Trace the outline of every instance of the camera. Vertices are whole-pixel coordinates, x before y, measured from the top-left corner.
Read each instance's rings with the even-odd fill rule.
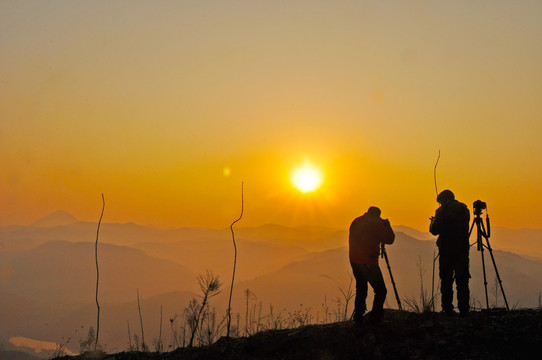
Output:
[[[474,215],[481,215],[483,210],[487,209],[487,204],[484,202],[480,200],[476,200],[473,204],[473,211]]]

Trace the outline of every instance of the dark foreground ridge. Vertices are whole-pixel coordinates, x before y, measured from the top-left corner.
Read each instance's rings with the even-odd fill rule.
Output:
[[[399,359],[540,359],[542,352],[542,311],[529,309],[508,311],[500,310],[473,312],[468,318],[450,317],[440,313],[426,313],[420,314],[390,310],[385,311],[384,321],[380,325],[363,324],[361,328],[355,329],[353,322],[348,322],[320,325],[310,325],[294,329],[265,331],[249,337],[228,339],[224,338],[209,346],[189,349],[183,348],[167,353],[124,352],[115,354],[102,354],[97,358],[110,360],[147,359],[167,360],[262,359]],[[89,353],[73,357],[66,356],[58,359],[90,359],[100,354]]]

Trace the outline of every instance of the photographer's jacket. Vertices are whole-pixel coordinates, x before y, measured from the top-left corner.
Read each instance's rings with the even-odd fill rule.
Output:
[[[439,235],[437,242],[440,252],[449,252],[468,251],[469,247],[469,232],[470,212],[466,205],[454,199],[443,204],[437,209],[429,230],[434,235]]]
[[[365,214],[355,219],[350,226],[349,237],[349,252],[350,262],[361,264],[372,264],[377,265],[380,252],[380,247],[381,243],[390,244],[394,243],[395,235],[388,220],[383,220],[379,217],[374,216],[366,212]]]

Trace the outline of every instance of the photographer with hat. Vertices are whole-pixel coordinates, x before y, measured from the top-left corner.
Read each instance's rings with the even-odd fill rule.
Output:
[[[442,309],[447,315],[455,315],[454,307],[452,303],[453,299],[453,287],[454,275],[457,289],[457,306],[462,316],[467,316],[470,308],[469,301],[469,280],[470,276],[469,269],[469,231],[470,213],[466,205],[456,200],[454,194],[449,190],[444,190],[437,197],[437,201],[441,206],[435,211],[435,216],[430,218],[431,222],[429,230],[434,235],[438,235],[437,245],[439,250],[439,273],[441,281],[441,295]]]

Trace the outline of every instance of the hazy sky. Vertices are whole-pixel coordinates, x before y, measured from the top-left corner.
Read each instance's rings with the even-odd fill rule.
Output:
[[[0,9],[0,225],[26,224],[60,208],[82,220],[98,221],[103,192],[107,202],[104,221],[150,224],[165,227],[192,226],[227,227],[240,213],[241,184],[244,180],[245,211],[241,226],[277,223],[286,225],[311,224],[345,227],[370,205],[378,205],[393,224],[408,225],[425,230],[436,206],[433,170],[439,149],[442,156],[437,170],[438,190],[449,188],[471,208],[475,199],[487,201],[492,224],[510,227],[541,227],[542,209],[542,1],[530,1],[228,1],[1,1]],[[290,172],[308,160],[324,172],[324,185],[314,193],[302,194],[290,185]]]

